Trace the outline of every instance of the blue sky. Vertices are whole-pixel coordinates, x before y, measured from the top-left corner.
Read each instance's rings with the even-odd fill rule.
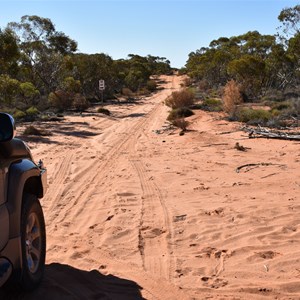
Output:
[[[57,30],[62,32],[77,41],[79,51],[85,53],[106,53],[115,59],[126,58],[129,53],[145,56],[149,54],[156,56],[165,57],[170,60],[173,67],[181,67],[185,65],[189,53],[206,46],[213,40],[223,36],[228,37],[239,35],[251,31],[256,30],[263,34],[275,34],[280,23],[277,18],[282,9],[300,4],[300,1],[272,0],[137,0],[45,0],[28,1],[24,0],[0,0],[0,28],[5,27],[8,22],[15,21],[19,22],[22,15],[37,15],[43,17],[50,18],[55,25]]]

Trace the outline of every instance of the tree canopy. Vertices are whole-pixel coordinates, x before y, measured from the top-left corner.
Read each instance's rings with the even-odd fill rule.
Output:
[[[282,22],[281,31],[274,35],[264,35],[256,31],[250,31],[242,35],[229,37],[222,37],[212,41],[208,47],[203,47],[195,51],[190,53],[186,66],[186,70],[189,75],[196,80],[204,80],[211,87],[225,86],[226,83],[232,79],[239,83],[243,91],[247,98],[254,99],[262,96],[270,89],[283,91],[289,88],[294,88],[299,86],[300,82],[299,74],[300,66],[300,5],[296,5],[295,7],[283,9],[277,18]]]
[[[99,78],[105,80],[106,86],[104,97],[108,98],[121,91],[125,87],[134,92],[146,88],[151,76],[171,72],[170,62],[166,58],[153,56],[142,57],[136,54],[129,54],[127,59],[113,60],[109,55],[101,53],[87,54],[77,52],[77,42],[62,32],[58,30],[50,19],[34,15],[24,15],[19,22],[11,22],[7,24],[6,28],[0,29],[0,106],[21,109],[25,109],[33,105],[43,108],[53,104],[60,109],[65,109],[73,106],[84,107],[88,100],[99,100],[101,96],[98,87]]]

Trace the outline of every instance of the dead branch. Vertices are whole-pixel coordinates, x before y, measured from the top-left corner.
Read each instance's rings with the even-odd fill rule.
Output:
[[[300,134],[298,133],[289,133],[281,131],[272,131],[267,129],[260,126],[257,128],[243,127],[242,130],[246,132],[248,132],[248,137],[251,138],[267,138],[274,139],[289,140],[293,140],[300,141]]]
[[[205,147],[218,146],[228,145],[228,143],[212,143],[214,144],[210,144],[201,146],[201,147]]]
[[[254,167],[265,166],[274,165],[283,167],[285,165],[280,164],[266,163],[249,163],[251,164],[246,164],[238,167],[236,168],[236,172],[239,173],[241,169],[248,167]]]

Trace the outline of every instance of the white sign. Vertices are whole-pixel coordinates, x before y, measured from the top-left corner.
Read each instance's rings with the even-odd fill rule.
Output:
[[[104,90],[105,88],[105,81],[103,80],[99,80],[99,90]]]

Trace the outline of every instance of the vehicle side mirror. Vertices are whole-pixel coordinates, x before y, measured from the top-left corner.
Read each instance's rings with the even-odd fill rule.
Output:
[[[12,116],[6,113],[0,113],[0,142],[6,142],[12,140],[15,134],[15,122]]]

